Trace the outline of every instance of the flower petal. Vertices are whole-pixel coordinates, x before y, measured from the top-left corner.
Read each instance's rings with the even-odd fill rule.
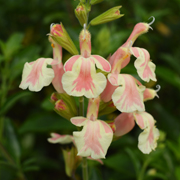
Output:
[[[64,89],[63,91],[62,81],[62,77],[64,73],[63,65],[61,62],[60,64],[54,65],[52,65],[52,69],[53,67],[55,77],[53,78],[52,83],[54,87],[58,93],[65,93]]]
[[[127,112],[140,111],[144,111],[145,109],[143,101],[143,93],[145,89],[145,87],[141,85],[142,86],[137,86],[136,82],[135,84],[135,79],[133,76],[125,74],[119,74],[118,77],[118,85],[119,83],[120,87],[116,88],[112,96],[112,99],[116,108],[122,112]]]
[[[73,65],[72,71],[65,72],[62,78],[62,81],[63,87],[67,94],[74,96],[85,96],[88,98],[96,98],[105,88],[107,81],[105,77],[102,73],[96,73],[95,65],[94,64],[91,60],[90,58],[85,58],[81,57],[76,61],[76,65],[74,67]]]
[[[73,136],[69,135],[62,135],[55,133],[51,133],[51,136],[53,137],[49,138],[48,137],[48,141],[51,143],[55,143],[66,144],[73,142]]]
[[[101,94],[101,99],[105,102],[109,102],[112,98],[112,94],[113,94],[115,90],[118,86],[115,86],[110,83],[108,79],[107,81],[107,84],[105,89],[104,90]]]
[[[156,90],[148,88],[146,88],[143,95],[144,97],[144,101],[148,101],[149,100],[154,99],[155,96],[159,97],[158,96]]]
[[[159,137],[159,131],[155,126],[155,121],[151,115],[149,113],[145,112],[136,112],[135,114],[134,112],[134,117],[137,123],[141,129],[144,129],[144,131],[140,134],[138,139],[139,143],[138,142],[138,147],[144,154],[148,154],[157,147],[157,141]]]
[[[75,66],[75,62],[81,57],[80,55],[76,55],[74,56],[73,56],[69,59],[68,59],[64,65],[64,70],[67,71],[72,71],[73,66]]]
[[[77,117],[75,117],[71,118],[71,120],[72,124],[73,124],[79,127],[83,126],[87,123],[88,119],[81,116]]]
[[[143,49],[144,48],[132,47],[134,48],[130,48],[131,53],[137,58],[135,62],[135,66],[137,70],[137,72],[141,79],[147,82],[151,81],[150,80],[150,79],[154,81],[157,81],[156,78],[154,71],[155,71],[155,64],[150,61],[150,56],[147,50]]]
[[[36,92],[41,90],[44,86],[48,86],[52,81],[52,80],[54,77],[54,72],[51,68],[47,68],[47,65],[52,63],[53,59],[47,58],[40,58],[30,63],[25,63],[22,76],[22,80],[20,85],[19,87],[23,89],[29,88],[30,91],[36,91]]]
[[[101,69],[101,70],[106,72],[110,72],[111,68],[111,67],[108,61],[102,57],[98,55],[93,55],[92,54],[91,59],[95,61],[97,68]]]
[[[81,156],[86,157],[90,156],[94,159],[105,158],[105,156],[107,152],[108,147],[109,147],[113,137],[113,133],[111,129],[105,122],[98,120],[94,121],[88,120],[86,124],[84,126],[81,132],[73,132],[73,134],[78,151],[78,155]]]
[[[120,115],[115,118],[114,123],[116,128],[115,132],[115,136],[122,136],[126,134],[130,131],[132,130],[135,125],[135,123],[134,118],[132,113],[121,113]]]

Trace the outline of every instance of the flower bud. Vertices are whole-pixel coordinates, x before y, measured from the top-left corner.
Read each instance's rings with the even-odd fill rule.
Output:
[[[75,117],[77,114],[77,109],[75,101],[73,97],[68,95],[65,93],[60,93],[62,94],[57,93],[53,93],[51,96],[51,101],[55,106],[54,110],[61,116],[68,120],[70,120],[70,118]]]
[[[64,149],[62,150],[65,163],[65,169],[67,176],[72,177],[72,176],[74,172],[75,171],[82,160],[82,157],[78,156],[77,155],[77,151],[76,147],[72,146],[71,149]]]
[[[75,46],[73,42],[65,29],[62,23],[58,24],[55,24],[51,25],[50,34],[49,34],[51,38],[65,49],[70,53],[73,55],[75,55],[79,54],[78,51]]]
[[[120,10],[121,6],[117,6],[115,7],[110,9],[102,14],[98,16],[92,20],[91,20],[90,24],[93,25],[103,24],[104,23],[115,20],[123,16],[124,15],[120,14],[119,8]]]
[[[91,0],[90,4],[93,5],[94,5],[103,1],[104,0]]]
[[[87,14],[85,5],[82,3],[78,3],[80,4],[76,7],[75,11],[75,15],[76,17],[79,21],[82,26],[85,24],[87,24]]]

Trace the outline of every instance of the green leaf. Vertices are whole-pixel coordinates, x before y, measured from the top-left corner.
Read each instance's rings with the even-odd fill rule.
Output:
[[[22,33],[15,33],[13,34],[12,34],[8,40],[5,45],[4,54],[7,59],[11,58],[21,47],[21,43],[24,36]]]
[[[16,176],[17,169],[15,167],[8,163],[3,161],[0,161],[0,179],[3,180],[14,180],[15,174]]]
[[[125,150],[131,159],[133,163],[137,177],[138,177],[138,173],[139,175],[141,165],[139,160],[135,153],[135,151],[133,151],[129,148],[126,148]]]
[[[174,68],[174,71],[175,69],[177,73],[179,73],[180,65],[176,57],[173,56],[169,54],[163,53],[159,56],[163,59],[163,60],[167,62],[169,66],[172,66],[170,67]]]
[[[39,112],[41,113],[38,113],[30,115],[30,116],[19,129],[20,134],[21,133],[34,132],[47,132],[67,130],[76,130],[76,128],[70,121],[66,120],[60,116],[55,113],[56,112],[49,113],[43,112]]]
[[[130,177],[134,177],[135,179],[136,175],[135,177],[135,172],[133,170],[132,164],[130,159],[129,158],[127,154],[121,151],[120,154],[117,154],[107,157],[108,158],[104,160],[104,164],[109,167],[123,174],[125,174]]]
[[[157,76],[158,76],[168,83],[179,89],[180,89],[180,77],[177,73],[170,69],[166,67],[160,66],[158,66],[156,72]]]
[[[6,149],[14,161],[19,165],[20,161],[21,151],[18,139],[17,138],[17,134],[16,136],[15,130],[10,120],[11,119],[6,118],[4,122],[4,141],[5,139],[4,145]]]
[[[178,167],[175,167],[175,175],[177,179],[178,180],[180,179],[180,166],[176,166]]]
[[[8,98],[5,104],[0,110],[0,115],[2,115],[6,113],[18,100],[27,96],[29,96],[33,93],[29,92],[24,91],[26,92],[21,92],[13,95]]]

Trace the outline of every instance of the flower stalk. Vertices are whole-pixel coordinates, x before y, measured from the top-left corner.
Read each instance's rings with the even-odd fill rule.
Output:
[[[82,168],[83,180],[88,180],[88,168],[87,159],[88,158],[84,157],[82,159]],[[80,116],[84,116],[84,97],[82,96],[83,97],[79,97],[79,114]]]

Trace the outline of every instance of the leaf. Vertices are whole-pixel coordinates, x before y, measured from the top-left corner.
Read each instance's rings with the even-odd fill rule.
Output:
[[[13,34],[12,34],[8,40],[5,45],[4,54],[7,59],[11,58],[21,47],[21,43],[24,36],[22,33],[15,33]]]
[[[13,95],[8,98],[5,104],[0,110],[0,115],[2,115],[6,113],[18,100],[24,97],[29,96],[33,93],[29,92],[24,91],[26,92],[21,92]]]
[[[4,145],[6,149],[11,156],[14,160],[19,166],[20,161],[21,153],[20,145],[16,135],[15,130],[10,120],[11,119],[6,118],[4,122],[4,135],[5,133],[4,138],[5,140]]]
[[[135,153],[135,151],[133,151],[129,148],[126,148],[125,150],[131,159],[133,163],[137,177],[138,177],[138,173],[139,175],[141,165],[139,160]]]
[[[15,167],[8,163],[3,161],[0,161],[0,179],[3,180],[14,180],[15,174],[16,176],[17,169]]]
[[[106,166],[111,168],[114,169],[114,170],[126,175],[130,177],[134,177],[135,179],[136,175],[135,177],[135,172],[133,170],[132,164],[129,158],[125,152],[124,154],[121,150],[120,154],[116,154],[108,157],[103,161]]]
[[[176,166],[178,167],[175,167],[175,175],[177,179],[178,180],[180,179],[180,166]]]
[[[180,77],[177,73],[170,69],[162,66],[158,66],[156,71],[157,75],[158,76],[168,83],[179,89],[180,89]]]
[[[164,53],[163,53],[161,54],[160,55],[160,56],[163,60],[167,62],[169,66],[172,66],[170,67],[174,68],[174,71],[175,69],[177,73],[179,73],[180,65],[176,59],[178,58],[172,56],[172,55]]]
[[[67,130],[71,130],[71,131],[76,129],[75,127],[70,121],[66,120],[53,112],[51,113],[42,112],[38,113],[30,115],[30,116],[19,129],[19,133],[24,134],[22,133],[33,132],[47,132],[58,131]]]

